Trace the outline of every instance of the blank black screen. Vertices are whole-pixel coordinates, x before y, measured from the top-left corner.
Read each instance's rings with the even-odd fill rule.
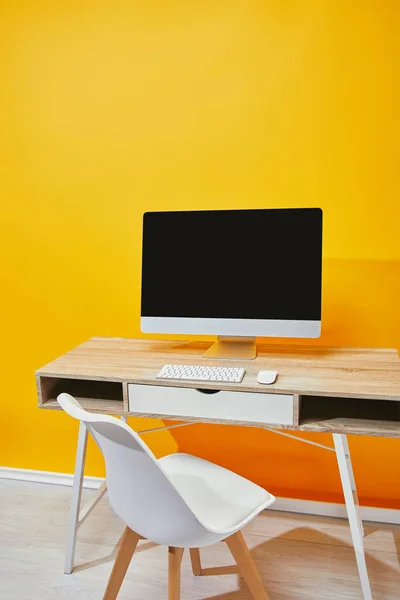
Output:
[[[143,218],[142,296],[141,315],[149,317],[170,317],[254,319],[321,320],[322,212],[320,208],[300,209],[276,209],[164,212],[147,212]]]

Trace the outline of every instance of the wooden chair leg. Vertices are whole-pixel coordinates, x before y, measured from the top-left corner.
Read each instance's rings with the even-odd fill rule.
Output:
[[[180,600],[180,589],[181,567],[181,563],[183,555],[184,549],[182,548],[169,547],[168,552],[169,573],[168,586],[168,600]]]
[[[237,564],[241,574],[245,580],[254,599],[255,600],[270,600],[258,570],[241,532],[239,531],[225,540]]]
[[[193,574],[196,576],[200,576],[202,575],[202,571],[200,553],[198,548],[191,548],[190,551],[190,555],[192,567]]]
[[[115,600],[117,597],[133,555],[140,537],[140,536],[130,529],[127,526],[122,537],[120,547],[113,567],[103,599],[104,600]]]

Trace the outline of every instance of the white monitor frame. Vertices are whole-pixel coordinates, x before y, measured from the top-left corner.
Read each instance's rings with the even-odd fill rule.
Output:
[[[141,316],[141,332],[146,333],[173,334],[208,335],[250,337],[281,337],[304,338],[318,338],[321,334],[321,320],[284,320],[262,319],[235,319],[201,318],[161,317],[145,317]]]

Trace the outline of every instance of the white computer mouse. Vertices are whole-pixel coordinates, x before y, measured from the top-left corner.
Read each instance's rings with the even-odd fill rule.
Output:
[[[257,379],[258,383],[263,384],[270,384],[274,383],[276,379],[278,374],[277,371],[273,370],[262,370],[258,372]]]

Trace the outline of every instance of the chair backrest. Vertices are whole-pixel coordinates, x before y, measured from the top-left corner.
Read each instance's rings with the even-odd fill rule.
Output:
[[[71,395],[64,393],[56,398],[61,407],[71,416],[85,423],[101,450],[105,459],[107,484],[110,503],[115,511],[125,524],[140,535],[157,543],[180,547],[193,547],[195,542],[200,545],[203,538],[205,543],[210,533],[198,520],[178,492],[151,451],[133,430],[124,422],[114,417],[86,412]]]

